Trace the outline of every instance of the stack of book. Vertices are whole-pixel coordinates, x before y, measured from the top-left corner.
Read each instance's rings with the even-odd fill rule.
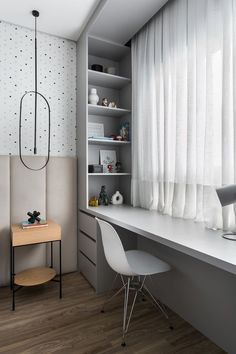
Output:
[[[35,223],[30,223],[27,221],[23,221],[21,224],[23,229],[35,228],[46,227],[49,225],[47,224],[46,220],[40,220],[40,222],[36,221]]]

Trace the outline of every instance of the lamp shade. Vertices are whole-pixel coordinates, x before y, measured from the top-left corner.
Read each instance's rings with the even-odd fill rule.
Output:
[[[231,204],[236,203],[236,185],[229,185],[224,187],[216,189],[216,192],[220,201],[221,205],[224,206]]]

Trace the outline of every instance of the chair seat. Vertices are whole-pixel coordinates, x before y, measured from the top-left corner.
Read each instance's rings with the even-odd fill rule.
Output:
[[[138,275],[151,275],[168,271],[172,268],[167,263],[152,255],[146,252],[138,250],[130,250],[125,252],[129,265],[133,271],[134,272]]]

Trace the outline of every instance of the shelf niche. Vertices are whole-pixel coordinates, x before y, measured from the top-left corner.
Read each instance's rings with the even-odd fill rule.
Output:
[[[103,87],[115,89],[120,89],[131,83],[131,80],[128,78],[116,75],[112,75],[107,73],[96,71],[89,69],[88,70],[88,81],[89,85],[93,85]]]

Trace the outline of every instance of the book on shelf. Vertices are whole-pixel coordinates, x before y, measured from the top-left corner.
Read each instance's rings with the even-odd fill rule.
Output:
[[[48,225],[48,224],[45,220],[41,220],[40,222],[30,223],[27,221],[23,221],[21,224],[22,228],[25,229],[36,228],[47,227]]]
[[[96,140],[114,140],[113,137],[109,137],[99,136],[90,136],[89,139],[91,140],[95,139]]]

